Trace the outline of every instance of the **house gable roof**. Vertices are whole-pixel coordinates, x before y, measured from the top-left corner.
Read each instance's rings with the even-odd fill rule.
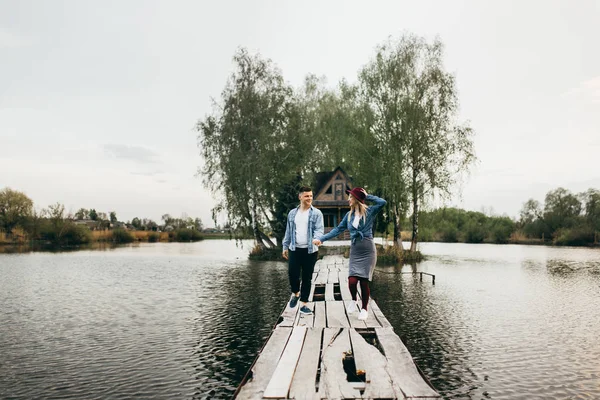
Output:
[[[314,199],[314,204],[318,206],[323,205],[340,206],[348,204],[345,198],[342,200],[333,200],[331,191],[328,189],[332,189],[334,184],[338,182],[344,182],[344,189],[352,189],[351,179],[341,167],[337,167],[334,171],[318,173],[316,177],[316,187]]]

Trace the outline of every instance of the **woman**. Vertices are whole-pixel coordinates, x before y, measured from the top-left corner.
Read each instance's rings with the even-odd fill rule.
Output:
[[[349,195],[348,199],[350,210],[344,217],[338,226],[326,234],[313,240],[314,245],[320,246],[324,242],[337,236],[346,230],[350,231],[351,241],[349,267],[349,288],[353,301],[349,304],[347,309],[349,313],[357,311],[357,286],[360,281],[361,288],[362,306],[358,319],[365,320],[368,316],[367,310],[370,293],[369,285],[376,262],[376,249],[374,244],[372,226],[377,214],[387,202],[383,199],[372,195],[368,195],[363,188],[358,187],[346,191]],[[369,207],[365,204],[366,200],[375,203]]]

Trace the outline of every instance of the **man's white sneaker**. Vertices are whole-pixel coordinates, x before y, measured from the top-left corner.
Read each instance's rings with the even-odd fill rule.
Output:
[[[353,313],[358,311],[358,309],[356,303],[353,301],[351,301],[347,306],[347,312],[349,313]]]
[[[359,320],[366,320],[368,317],[368,311],[364,309],[362,309],[358,317]]]

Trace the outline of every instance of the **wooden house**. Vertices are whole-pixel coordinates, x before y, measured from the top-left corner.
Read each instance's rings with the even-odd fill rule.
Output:
[[[313,205],[323,213],[324,220],[325,234],[338,225],[349,209],[346,191],[352,188],[351,178],[345,172],[342,168],[338,167],[333,172],[321,172],[316,175],[316,185],[314,193]],[[347,230],[345,233],[336,237],[339,239],[349,239],[349,234]]]

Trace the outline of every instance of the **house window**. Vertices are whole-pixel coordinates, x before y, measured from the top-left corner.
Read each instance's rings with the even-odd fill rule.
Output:
[[[340,183],[335,183],[335,200],[343,200],[343,189],[342,191],[343,185]]]

